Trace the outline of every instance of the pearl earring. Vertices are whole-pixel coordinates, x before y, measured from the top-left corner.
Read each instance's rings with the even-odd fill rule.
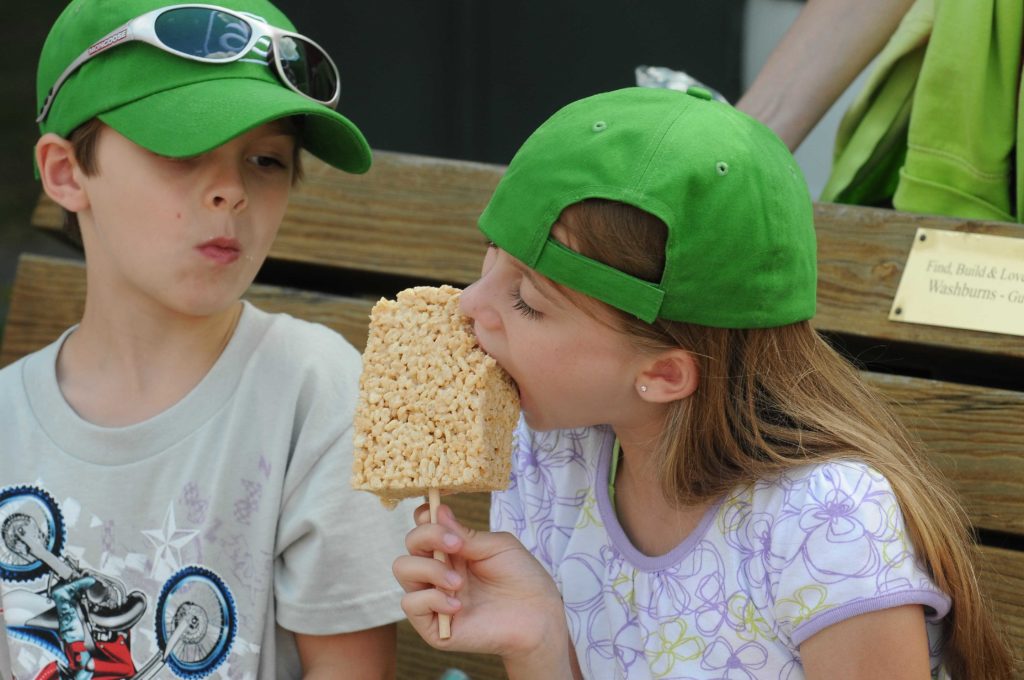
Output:
[[[640,385],[639,387],[639,391],[642,393],[646,393],[648,389],[649,388],[645,385]]]

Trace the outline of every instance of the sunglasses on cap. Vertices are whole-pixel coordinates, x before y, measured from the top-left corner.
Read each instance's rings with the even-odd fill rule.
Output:
[[[50,89],[36,122],[44,121],[61,86],[79,68],[90,59],[114,47],[132,41],[143,42],[180,57],[206,63],[221,64],[244,60],[251,53],[265,59],[272,54],[275,69],[281,81],[293,91],[321,104],[335,108],[340,96],[340,77],[336,66],[324,49],[307,37],[271,26],[260,18],[213,5],[195,4],[180,4],[157,9],[141,15],[111,32],[88,48],[67,67]],[[270,63],[255,59],[257,63]]]

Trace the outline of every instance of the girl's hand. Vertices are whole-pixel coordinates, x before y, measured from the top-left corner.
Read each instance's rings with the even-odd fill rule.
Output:
[[[516,538],[507,533],[478,532],[460,525],[447,505],[439,506],[437,525],[429,525],[429,508],[424,504],[413,512],[418,526],[407,535],[406,543],[409,554],[395,559],[393,572],[406,593],[402,601],[402,607],[412,625],[428,644],[438,649],[500,655],[510,670],[528,666],[550,670],[558,668],[570,669],[568,633],[561,597],[550,575]],[[438,635],[437,613],[451,614],[451,638],[442,641]],[[436,549],[449,554],[449,566],[432,558]]]

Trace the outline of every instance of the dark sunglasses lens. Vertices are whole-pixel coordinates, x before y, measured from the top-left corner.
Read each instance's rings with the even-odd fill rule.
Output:
[[[338,89],[338,75],[328,56],[317,46],[296,36],[282,36],[278,42],[279,57],[284,76],[297,90],[318,101],[327,103],[333,99]]]
[[[248,23],[237,16],[226,12],[205,8],[188,7],[167,10],[156,19],[155,30],[157,37],[168,47],[183,54],[210,59],[228,59],[236,57],[246,47],[252,34],[252,30]]]

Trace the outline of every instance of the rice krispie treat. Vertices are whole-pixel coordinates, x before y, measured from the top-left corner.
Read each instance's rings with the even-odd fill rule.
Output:
[[[452,492],[501,490],[508,486],[513,432],[519,413],[518,391],[509,376],[477,345],[470,321],[458,309],[459,288],[414,287],[400,292],[395,301],[381,299],[372,310],[356,412],[352,487],[377,493],[390,508],[401,498],[426,495],[431,488]]]

